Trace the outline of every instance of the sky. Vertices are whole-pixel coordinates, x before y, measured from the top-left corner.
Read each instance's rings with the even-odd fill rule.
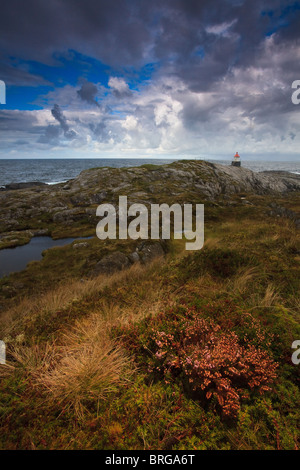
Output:
[[[243,159],[254,160],[300,161],[300,106],[292,102],[293,82],[300,79],[300,1],[280,0],[83,0],[2,0],[0,20],[0,78],[6,85],[6,104],[0,104],[0,158],[96,158],[123,157],[231,159],[237,150]]]

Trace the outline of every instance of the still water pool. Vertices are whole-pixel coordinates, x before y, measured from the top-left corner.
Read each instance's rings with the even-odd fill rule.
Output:
[[[92,237],[74,238],[66,238],[54,240],[48,236],[37,236],[32,238],[28,244],[21,246],[0,250],[0,278],[10,274],[10,273],[20,271],[26,268],[27,264],[31,261],[38,261],[42,259],[42,252],[45,250],[53,247],[62,246],[69,244],[76,240],[86,239]]]

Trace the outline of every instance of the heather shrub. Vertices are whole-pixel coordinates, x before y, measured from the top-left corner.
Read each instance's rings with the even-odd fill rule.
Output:
[[[276,377],[276,371],[277,365],[266,350],[262,347],[267,338],[260,323],[248,314],[241,319],[240,324],[244,322],[251,334],[242,336],[240,330],[238,334],[211,319],[202,317],[195,308],[185,308],[181,307],[176,311],[172,310],[153,319],[148,319],[139,325],[130,325],[123,332],[123,339],[128,348],[133,350],[142,363],[147,355],[148,372],[153,379],[163,380],[167,383],[180,383],[187,394],[203,403],[213,402],[223,415],[229,417],[235,417],[240,409],[241,401],[248,398],[254,393],[261,395],[270,390],[270,385]]]

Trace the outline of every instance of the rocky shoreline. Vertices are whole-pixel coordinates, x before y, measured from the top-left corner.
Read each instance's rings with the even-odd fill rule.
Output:
[[[0,191],[16,190],[21,189],[29,189],[31,188],[43,186],[47,186],[47,184],[42,182],[36,181],[32,182],[25,182],[11,183],[7,184],[3,187],[0,188]]]
[[[239,168],[200,161],[180,161],[164,165],[144,165],[139,167],[121,168],[112,168],[106,167],[84,170],[76,178],[64,183],[49,185],[37,182],[12,184],[0,192],[0,249],[27,243],[35,235],[47,234],[55,238],[70,236],[86,236],[94,234],[97,222],[96,209],[99,204],[107,202],[117,205],[119,195],[127,195],[129,203],[139,202],[144,204],[159,203],[219,203],[230,204],[230,200],[237,194],[250,193],[261,195],[283,195],[300,190],[300,175],[283,172],[268,172],[256,173],[244,168]]]

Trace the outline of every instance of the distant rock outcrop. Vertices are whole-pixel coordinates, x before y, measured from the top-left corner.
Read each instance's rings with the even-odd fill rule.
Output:
[[[236,194],[251,193],[262,195],[283,195],[287,193],[300,190],[300,175],[283,172],[265,172],[257,173],[245,168],[199,161],[183,160],[164,165],[148,165],[126,168],[115,168],[101,167],[82,171],[77,177],[65,183],[50,185],[38,182],[24,183],[13,183],[0,192],[0,235],[14,230],[21,234],[25,229],[34,231],[46,229],[65,234],[72,236],[72,230],[76,230],[76,235],[84,230],[93,230],[99,220],[96,216],[96,207],[102,203],[111,203],[117,208],[119,195],[128,196],[128,204],[137,203],[147,204],[167,202],[169,204],[176,202],[182,204],[196,201],[218,203],[219,199],[227,200],[227,205],[235,203],[233,199]],[[142,254],[147,259],[148,253]]]
[[[19,183],[12,183],[5,185],[5,187],[0,189],[4,190],[10,190],[27,189],[35,187],[46,186],[47,186],[47,184],[42,182],[23,182]]]

